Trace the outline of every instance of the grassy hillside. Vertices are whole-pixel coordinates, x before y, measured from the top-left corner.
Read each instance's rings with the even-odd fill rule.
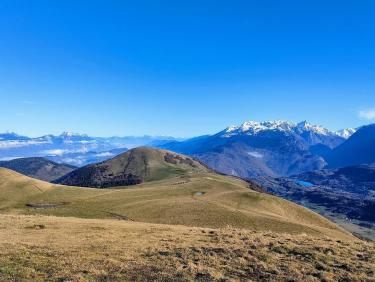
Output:
[[[97,189],[72,187],[56,185],[34,180],[11,171],[4,169],[0,169],[0,208],[2,213],[36,214],[85,218],[113,218],[143,222],[202,227],[220,228],[229,226],[260,231],[269,231],[293,234],[308,234],[318,236],[326,236],[344,239],[353,239],[350,235],[322,217],[302,207],[276,197],[256,192],[248,188],[248,183],[241,180],[212,173],[186,174],[148,183],[117,189]]]
[[[48,217],[44,216],[30,216],[0,215],[0,281],[180,281],[374,281],[375,249],[374,244],[357,241],[343,241],[335,239],[310,237],[303,235],[292,235],[266,232],[256,232],[231,228],[213,229],[163,225],[107,220]]]
[[[67,175],[57,180],[56,183],[75,186],[103,188],[139,184],[145,182],[155,181],[179,175],[183,175],[189,173],[194,173],[207,172],[208,169],[196,161],[188,157],[169,151],[156,149],[148,147],[142,147],[133,149],[110,160],[100,163],[91,165],[78,169]]]
[[[44,158],[38,157],[33,157],[29,158],[21,158],[8,161],[0,161],[0,167],[7,168],[13,170],[25,175],[38,179],[50,182],[55,180],[73,171],[75,167],[69,165],[63,164],[59,164]]]
[[[0,211],[9,208],[22,202],[34,196],[37,196],[44,192],[49,190],[54,187],[49,183],[34,179],[4,168],[0,168]]]

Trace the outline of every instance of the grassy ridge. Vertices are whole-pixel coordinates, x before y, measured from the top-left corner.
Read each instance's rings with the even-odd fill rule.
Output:
[[[282,199],[250,190],[246,182],[233,178],[210,173],[189,174],[121,189],[98,189],[61,186],[33,180],[8,170],[0,170],[0,188],[2,212],[36,215],[45,215],[64,216],[84,218],[114,218],[144,222],[190,226],[220,228],[229,226],[239,228],[245,228],[261,231],[270,231],[294,234],[309,234],[317,236],[327,236],[352,240],[352,236],[324,218],[304,208]],[[44,204],[49,208],[40,208]],[[47,205],[56,205],[53,209]]]
[[[188,157],[173,152],[147,147],[139,147],[126,152],[115,157],[107,161],[83,167],[72,172],[55,181],[57,183],[67,185],[85,187],[106,188],[118,186],[123,186],[139,184],[145,182],[155,181],[177,176],[184,175],[190,173],[197,173],[208,172],[208,169],[200,163]]]

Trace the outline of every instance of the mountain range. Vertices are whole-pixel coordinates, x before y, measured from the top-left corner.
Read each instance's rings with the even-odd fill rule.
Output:
[[[58,136],[50,135],[34,138],[8,133],[0,134],[0,160],[6,160],[25,157],[45,157],[55,162],[81,167],[90,164],[107,160],[134,147],[145,146],[159,147],[176,152],[193,156],[219,172],[246,178],[254,178],[262,176],[278,177],[292,175],[319,169],[371,162],[372,158],[370,152],[374,141],[366,135],[374,136],[372,126],[355,129],[351,128],[338,131],[331,131],[321,126],[311,124],[305,121],[298,123],[283,121],[273,121],[261,122],[249,121],[237,126],[231,126],[213,135],[207,135],[185,140],[162,136],[124,137],[91,137],[87,135],[65,132]],[[362,158],[355,161],[346,155],[353,152],[352,146],[362,150],[361,142],[367,142],[368,149],[363,149],[362,153],[356,152],[357,158],[361,154]]]
[[[217,171],[245,178],[254,178],[265,175],[273,177],[291,175],[313,170],[322,169],[328,165],[327,156],[332,150],[345,143],[355,133],[357,129],[350,129],[334,132],[320,126],[312,125],[307,122],[294,123],[285,121],[274,121],[262,122],[248,121],[239,126],[231,126],[213,135],[195,138],[180,142],[171,142],[160,147],[181,153],[192,155]]]
[[[167,150],[154,151],[150,148],[140,147],[134,149],[118,148],[100,152],[88,151],[80,155],[76,152],[65,152],[59,156],[48,156],[48,159],[29,158],[0,163],[1,166],[10,168],[31,177],[65,185],[104,188],[138,184],[157,179],[165,174],[176,175],[188,171],[192,173],[196,170],[207,171],[206,166],[217,172],[237,176],[257,183],[266,191],[312,208],[324,209],[336,218],[347,218],[362,228],[373,225],[374,221],[370,214],[373,207],[373,187],[375,180],[364,182],[364,171],[371,172],[375,161],[375,125],[363,126],[357,129],[349,129],[338,132],[332,132],[320,126],[312,125],[306,122],[294,123],[283,121],[271,122],[246,122],[239,126],[231,126],[213,135],[206,135],[182,141],[169,142],[172,139],[128,138],[134,142],[150,142],[154,146],[158,146]],[[103,148],[120,144],[121,138],[93,138],[83,135],[66,133],[54,138],[53,145],[59,148],[78,148],[84,144],[98,144]],[[11,134],[2,135],[2,141],[18,139],[18,143],[36,141],[29,138]],[[58,164],[62,161],[69,163],[80,163],[86,165],[75,170],[70,165]],[[310,187],[298,184],[296,180],[312,183]],[[182,157],[182,153],[191,157]],[[318,175],[321,179],[317,183]]]
[[[150,136],[136,137],[132,136],[120,137],[91,137],[87,135],[68,132],[65,132],[57,136],[49,135],[33,138],[8,132],[0,135],[0,160],[9,160],[17,158],[34,157],[46,157],[58,163],[64,163],[76,166],[81,166],[105,160],[115,156],[127,150],[127,149],[145,145],[151,145],[155,146],[177,140],[179,140],[172,137],[164,136]]]

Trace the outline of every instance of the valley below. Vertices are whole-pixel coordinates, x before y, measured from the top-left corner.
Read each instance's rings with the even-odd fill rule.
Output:
[[[375,207],[375,165],[359,165],[336,169],[328,169],[304,173],[296,176],[278,178],[264,177],[253,180],[268,192],[300,204],[313,210],[334,221],[357,236],[371,240],[375,240],[375,219],[374,215]]]

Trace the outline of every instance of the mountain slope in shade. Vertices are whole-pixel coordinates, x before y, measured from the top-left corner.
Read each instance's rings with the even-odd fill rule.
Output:
[[[7,168],[16,171],[24,175],[49,182],[53,181],[73,171],[76,167],[69,165],[63,164],[59,164],[44,158],[36,157],[31,158],[24,158],[16,159],[8,161],[0,161],[0,167]]]
[[[189,157],[177,154],[173,152],[145,147],[140,147],[131,150],[112,159],[101,163],[86,166],[70,173],[57,180],[56,183],[73,186],[92,187],[104,188],[109,187],[131,185],[158,180],[188,173],[208,172],[208,170],[205,166]]]
[[[363,126],[346,141],[342,144],[336,148],[328,155],[327,160],[330,167],[334,168],[347,166],[354,165],[366,164],[375,162],[375,124],[371,124],[373,125]]]

